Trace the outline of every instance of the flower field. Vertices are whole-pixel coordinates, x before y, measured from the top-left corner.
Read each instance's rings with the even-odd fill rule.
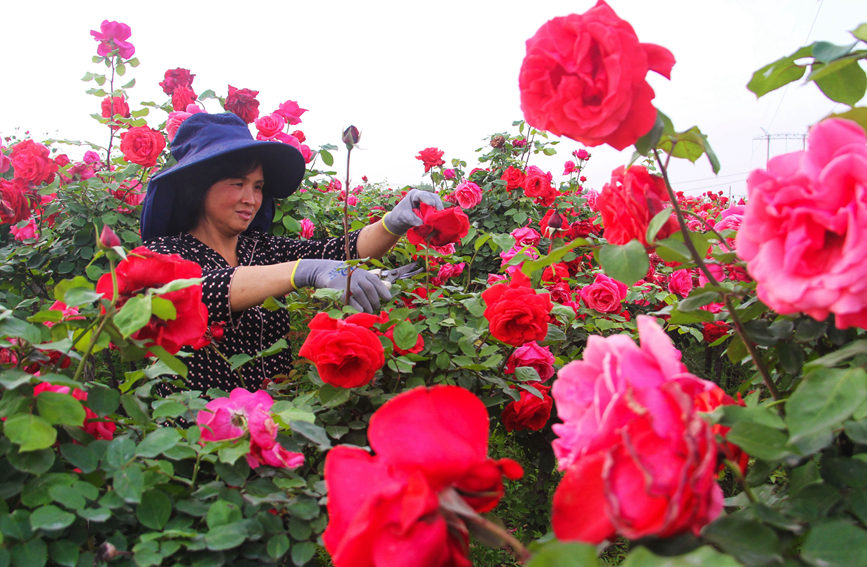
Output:
[[[720,161],[699,126],[679,127],[654,106],[648,71],[669,78],[677,56],[662,46],[639,42],[640,31],[601,1],[589,11],[550,20],[529,40],[518,83],[524,117],[491,134],[472,162],[428,146],[416,155],[423,187],[395,187],[372,180],[351,183],[351,155],[362,134],[349,125],[338,144],[306,138],[299,100],[262,109],[256,89],[196,84],[195,69],[167,68],[161,100],[130,104],[138,59],[130,26],[106,20],[92,32],[96,49],[84,79],[105,139],[84,141],[4,137],[0,152],[0,566],[188,565],[439,566],[862,566],[867,564],[867,267],[867,112],[864,107],[867,24],[853,23],[852,45],[810,44],[757,70],[747,86],[757,97],[797,81],[848,107],[811,127],[805,150],[777,156],[748,177],[748,196],[686,195],[668,182],[671,159]],[[255,355],[226,355],[220,348],[234,317],[210,313],[202,302],[202,268],[195,263],[143,246],[138,222],[149,178],[173,163],[171,144],[183,120],[199,112],[237,114],[258,138],[297,147],[307,165],[301,189],[277,203],[270,233],[294,239],[337,237],[379,221],[412,189],[435,190],[446,204],[442,210],[420,205],[421,223],[382,259],[351,260],[350,264],[389,275],[391,297],[373,314],[346,305],[344,290],[307,288],[267,300],[262,309],[287,312],[291,332]],[[185,360],[202,348],[238,375],[244,388],[190,390]],[[634,157],[603,179],[586,179],[582,170],[603,145],[635,149]],[[291,362],[260,384],[249,383],[245,370],[280,352]],[[536,159],[561,152],[563,171],[545,171]]]

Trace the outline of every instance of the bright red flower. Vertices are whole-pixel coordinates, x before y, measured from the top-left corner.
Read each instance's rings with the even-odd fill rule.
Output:
[[[318,313],[309,324],[310,331],[299,352],[300,356],[307,358],[315,364],[321,378],[324,382],[338,387],[349,388],[365,385],[371,381],[376,373],[385,363],[383,347],[375,333],[371,331],[368,324],[360,324],[362,319],[349,317],[346,321],[332,318],[326,313]]]
[[[165,73],[164,80],[159,83],[160,87],[162,87],[164,93],[171,96],[178,87],[191,87],[195,74],[191,74],[189,69],[177,68],[168,70]],[[184,110],[183,108],[179,110]]]
[[[5,179],[0,178],[0,223],[15,224],[22,220],[27,219],[31,214],[31,203],[26,192],[27,188],[27,181],[22,178],[16,178],[10,181]]]
[[[508,284],[496,284],[484,291],[481,296],[486,305],[484,317],[488,320],[492,336],[515,347],[531,341],[541,341],[546,337],[548,328],[548,317],[553,306],[547,293],[537,293],[530,285],[529,279],[521,272],[516,272]]]
[[[523,475],[519,465],[508,459],[493,461],[487,457],[488,417],[484,404],[468,391],[456,386],[437,386],[432,388],[417,388],[401,394],[386,402],[371,418],[367,436],[374,455],[358,448],[342,446],[332,449],[326,457],[325,476],[328,492],[329,523],[323,536],[324,543],[337,567],[368,565],[420,565],[432,567],[469,567],[467,531],[459,515],[450,514],[448,521],[441,511],[439,498],[461,498],[477,512],[490,510],[499,500],[503,491],[502,475],[514,479]]]
[[[275,113],[281,116],[289,125],[296,125],[300,123],[302,114],[308,110],[300,107],[296,101],[288,100],[279,105],[279,106]],[[305,141],[302,132],[300,136],[296,136],[302,144]]]
[[[202,300],[202,285],[193,285],[182,289],[158,295],[173,304],[177,315],[172,319],[162,319],[154,315],[144,327],[132,334],[132,338],[145,341],[146,346],[158,344],[174,355],[182,346],[193,344],[206,333],[208,322],[208,311]],[[158,288],[177,279],[202,278],[202,272],[199,264],[186,260],[175,254],[169,255],[155,253],[144,247],[134,248],[118,265],[116,271],[118,290],[118,307],[122,306],[131,298],[150,288]],[[109,300],[113,299],[113,287],[111,273],[101,275],[95,290]]]
[[[619,245],[625,244],[634,239],[639,240],[643,245],[647,245],[646,234],[649,223],[670,202],[662,177],[650,174],[644,166],[633,166],[626,169],[621,166],[612,172],[611,181],[605,185],[596,199],[596,206],[602,217],[604,228],[604,236],[609,243]],[[657,239],[663,239],[680,229],[674,214],[670,218],[657,233]]]
[[[443,246],[460,241],[469,231],[469,219],[460,207],[452,207],[439,210],[425,203],[421,203],[417,212],[424,224],[411,228],[407,234],[408,240],[415,245]]]
[[[528,430],[539,431],[546,425],[550,417],[553,404],[553,399],[549,396],[550,387],[544,385],[540,382],[532,382],[525,385],[538,391],[538,396],[522,388],[519,401],[513,401],[506,405],[502,413],[502,419],[505,429],[509,432],[513,431]],[[511,388],[518,389],[515,385]]]
[[[15,175],[35,185],[52,182],[59,167],[49,156],[49,149],[43,145],[29,139],[20,142],[11,147],[10,159]]]
[[[416,158],[417,159],[422,161],[425,169],[426,174],[431,168],[444,165],[446,163],[442,159],[444,152],[436,148],[431,147],[420,151]]]
[[[130,109],[124,97],[120,96],[115,97],[107,96],[101,101],[101,115],[105,118],[112,119],[117,115],[126,118],[130,118]],[[118,129],[120,125],[114,122],[110,122],[109,125],[114,130]]]
[[[503,173],[500,179],[506,181],[506,188],[508,192],[518,188],[522,188],[525,180],[525,173],[521,170],[510,165]]]
[[[619,18],[605,2],[601,0],[586,13],[554,18],[543,25],[527,43],[527,52],[520,71],[521,108],[528,123],[534,127],[567,136],[588,146],[595,146],[605,143],[622,150],[648,132],[655,122],[657,113],[651,102],[655,94],[644,78],[650,69],[668,78],[675,59],[667,49],[653,44],[640,43],[631,25]]]
[[[81,427],[87,433],[96,439],[107,440],[112,440],[117,426],[114,422],[104,420],[89,408],[84,406],[85,418]],[[78,401],[83,402],[87,400],[88,395],[84,390],[77,388],[70,390],[69,386],[55,385],[46,382],[42,382],[34,387],[33,393],[34,397],[38,396],[44,392],[50,392],[62,394],[70,394]]]
[[[121,134],[121,138],[120,149],[127,161],[146,167],[151,167],[155,166],[158,158],[166,145],[166,141],[162,133],[147,126],[139,126],[130,128]]]
[[[237,115],[248,124],[253,122],[259,115],[259,102],[255,97],[260,93],[246,88],[238,89],[230,85],[228,87],[228,95],[225,101],[224,109]]]
[[[197,95],[191,87],[187,86],[178,86],[173,92],[171,96],[173,109],[175,111],[185,111],[189,105],[195,103],[197,99]]]

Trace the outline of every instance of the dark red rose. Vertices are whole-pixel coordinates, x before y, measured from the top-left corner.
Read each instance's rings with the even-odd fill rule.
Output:
[[[189,70],[181,68],[166,70],[164,80],[159,83],[165,94],[172,95],[178,87],[191,87],[195,74],[191,74]]]
[[[31,203],[27,193],[28,186],[27,181],[22,178],[15,178],[12,180],[0,179],[0,222],[11,224],[15,224],[30,217],[31,213]]]
[[[197,95],[190,86],[180,86],[171,94],[173,110],[178,111],[185,111],[188,105],[196,102],[197,98]]]
[[[506,181],[506,190],[511,191],[518,188],[522,188],[525,180],[525,175],[523,171],[510,165],[503,173],[500,179]]]
[[[442,159],[444,152],[436,148],[431,147],[420,151],[416,158],[417,159],[422,161],[425,169],[426,174],[431,168],[444,165],[446,163]]]
[[[155,165],[159,156],[166,146],[166,140],[162,133],[147,126],[140,126],[138,127],[132,127],[121,135],[120,149],[127,161],[146,167],[151,167]]]
[[[700,412],[710,412],[722,405],[735,405],[746,406],[739,394],[737,401],[727,394],[720,387],[715,387],[700,393],[695,398],[695,409]],[[722,443],[718,443],[718,447],[725,459],[737,464],[742,474],[746,474],[749,460],[749,455],[738,446],[726,441]],[[712,428],[713,433],[724,439],[731,428],[716,423]],[[721,458],[717,469],[721,471],[726,467]]]
[[[364,321],[358,318],[343,320],[331,318],[327,313],[318,313],[309,324],[310,331],[298,354],[314,362],[321,378],[325,383],[344,388],[350,388],[364,385],[370,382],[376,373],[384,364],[384,351],[382,345],[374,332],[366,325],[356,324]]]
[[[502,413],[503,424],[507,431],[531,430],[538,431],[542,429],[549,420],[554,400],[549,395],[550,387],[544,385],[539,381],[525,384],[537,390],[541,397],[522,389],[519,400],[511,402],[505,407]],[[516,385],[511,387],[517,389]]]
[[[255,98],[259,93],[259,91],[254,91],[246,88],[238,89],[230,85],[228,86],[228,95],[225,101],[224,109],[237,115],[248,124],[253,122],[259,115],[259,101]]]
[[[650,69],[668,78],[675,59],[667,49],[653,44],[640,43],[631,25],[618,17],[604,1],[600,0],[594,7],[584,13],[555,18],[543,25],[527,43],[527,52],[519,74],[522,110],[528,123],[536,128],[567,136],[588,146],[595,146],[605,143],[622,150],[648,132],[655,122],[657,113],[651,102],[655,94],[644,78]]]
[[[713,321],[711,322],[703,322],[702,334],[705,341],[710,344],[719,339],[719,338],[728,334],[730,328],[727,322],[721,321]]]
[[[208,322],[208,311],[202,300],[202,285],[193,285],[158,296],[173,303],[176,313],[174,319],[162,319],[154,315],[144,327],[132,334],[132,338],[145,341],[146,346],[158,344],[174,355],[182,346],[195,344],[206,333]],[[144,247],[138,247],[129,252],[127,258],[119,263],[116,270],[118,290],[117,306],[122,307],[128,300],[149,288],[159,288],[175,279],[202,278],[201,267],[197,263],[183,259],[177,254],[166,255],[153,252]],[[104,274],[97,282],[96,291],[111,301],[114,296],[111,274]]]
[[[467,235],[469,228],[469,219],[460,207],[452,207],[439,210],[422,202],[417,213],[424,223],[420,226],[411,228],[407,234],[409,241],[416,245],[444,246],[451,243],[455,243]]]
[[[612,172],[611,181],[605,185],[596,200],[596,205],[602,217],[604,228],[604,236],[609,243],[619,245],[625,244],[634,239],[639,240],[642,244],[647,245],[646,234],[648,226],[653,217],[670,203],[662,177],[650,174],[644,166],[633,166],[627,169],[621,166]],[[657,239],[663,239],[680,229],[673,213],[669,220],[657,233]]]
[[[43,145],[28,139],[14,145],[11,149],[10,159],[16,177],[22,178],[35,185],[52,182],[58,169],[58,165],[49,157],[49,149]]]
[[[488,320],[492,336],[516,347],[530,341],[542,341],[547,334],[548,324],[548,316],[553,306],[548,293],[537,293],[530,285],[529,279],[521,272],[516,272],[508,284],[496,284],[482,292],[481,296],[486,305],[484,316]]]

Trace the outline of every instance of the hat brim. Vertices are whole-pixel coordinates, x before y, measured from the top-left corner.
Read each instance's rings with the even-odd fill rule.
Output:
[[[209,156],[203,160],[199,154],[196,159],[180,160],[176,164],[162,170],[152,177],[148,184],[141,215],[141,235],[144,242],[163,236],[176,235],[181,228],[172,226],[172,211],[176,205],[176,197],[184,188],[185,181],[200,171],[204,172],[225,157],[246,155],[261,162],[265,179],[265,193],[262,205],[247,230],[267,231],[272,223],[275,210],[273,198],[285,198],[297,190],[304,176],[306,164],[300,151],[285,143],[254,140],[250,139],[214,143],[209,148]]]

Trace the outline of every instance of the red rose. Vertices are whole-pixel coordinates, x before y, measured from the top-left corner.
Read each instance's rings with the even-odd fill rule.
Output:
[[[746,405],[740,397],[737,401],[727,394],[719,386],[716,386],[697,395],[694,401],[696,410],[702,412],[711,412],[719,406],[728,405],[739,405],[743,407]],[[727,460],[737,464],[742,474],[746,474],[749,460],[749,455],[738,446],[727,441],[718,444],[719,450]],[[712,428],[713,433],[724,439],[731,428],[716,423]],[[720,472],[726,467],[721,458],[717,468]]]
[[[196,343],[206,333],[208,322],[208,311],[202,300],[202,285],[194,285],[158,296],[173,303],[177,315],[171,319],[162,319],[154,314],[144,327],[132,334],[132,338],[145,341],[146,345],[159,345],[174,355],[182,346]],[[148,288],[158,288],[177,279],[202,278],[202,272],[199,264],[184,259],[176,254],[166,255],[153,252],[144,247],[139,247],[132,250],[118,265],[116,271],[118,291],[117,307],[121,307],[130,299]],[[96,291],[109,300],[113,299],[113,287],[111,274],[104,274],[97,282]]]
[[[640,43],[632,27],[617,16],[605,2],[601,0],[583,15],[574,14],[548,20],[527,43],[527,53],[520,70],[519,81],[522,109],[527,122],[534,127],[567,136],[588,146],[595,146],[605,143],[622,150],[648,132],[655,122],[657,113],[651,102],[655,95],[644,77],[650,69],[668,78],[675,59],[667,49],[653,44]]]
[[[703,322],[702,336],[707,343],[712,343],[719,339],[719,338],[728,334],[730,327],[725,321],[712,321],[710,322]]]
[[[646,236],[647,228],[653,217],[663,209],[669,200],[662,177],[652,175],[642,166],[633,166],[625,170],[622,166],[613,171],[610,183],[606,184],[596,199],[596,205],[602,217],[604,228],[604,236],[609,243],[619,245],[625,244],[634,239],[639,240],[642,244],[647,245]],[[674,214],[657,234],[657,239],[663,239],[680,229]]]
[[[185,111],[188,105],[195,103],[197,99],[197,95],[190,86],[180,86],[175,89],[171,95],[173,110],[178,111]]]
[[[508,403],[501,414],[504,426],[507,431],[529,430],[538,431],[542,429],[549,420],[554,400],[549,395],[550,387],[544,385],[540,382],[532,382],[525,385],[538,390],[540,397],[526,390],[521,389],[520,400]],[[517,389],[516,385],[511,387]]]
[[[554,209],[549,209],[540,221],[540,229],[543,235],[548,238],[557,238],[564,237],[568,229],[568,222],[563,215],[562,215]]]
[[[525,176],[524,172],[517,168],[509,166],[503,173],[500,179],[506,181],[506,189],[509,191],[523,187]]]
[[[550,206],[559,194],[557,190],[552,185],[552,174],[549,172],[544,172],[539,168],[535,166],[529,166],[527,171],[523,186],[525,196],[534,198],[535,203],[545,206]]]
[[[166,70],[164,80],[159,83],[165,94],[172,95],[178,87],[191,87],[195,74],[191,74],[189,70],[181,68]]]
[[[28,218],[31,214],[30,201],[26,193],[27,187],[27,181],[21,178],[15,178],[11,180],[0,179],[0,223],[16,224],[20,221]]]
[[[151,167],[156,165],[157,159],[166,145],[166,141],[162,133],[147,126],[140,126],[130,128],[121,134],[121,138],[120,149],[127,161],[146,167]]]
[[[263,137],[263,139],[269,139],[274,137],[281,133],[286,125],[285,119],[279,113],[272,113],[272,114],[256,119],[255,124],[259,135]],[[299,143],[303,141],[299,139]]]
[[[101,114],[103,117],[111,120],[117,115],[126,118],[130,118],[130,109],[124,97],[122,96],[115,97],[107,96],[102,100],[101,107]],[[110,122],[109,124],[112,129],[115,130],[120,126],[115,122]]]
[[[259,101],[255,98],[259,93],[259,91],[254,91],[246,88],[238,89],[230,85],[228,86],[228,95],[225,101],[224,109],[237,115],[248,124],[253,122],[259,116]]]
[[[300,356],[307,358],[314,363],[323,381],[334,386],[349,388],[365,385],[371,381],[376,373],[384,364],[384,351],[381,343],[373,331],[353,321],[362,322],[357,317],[354,321],[333,319],[327,313],[318,313],[309,324],[310,331],[299,352]]]
[[[420,151],[416,158],[417,159],[422,161],[425,169],[426,174],[431,168],[444,165],[445,162],[442,159],[444,152],[436,148],[431,147]]]
[[[625,299],[628,289],[626,285],[603,274],[597,273],[593,283],[585,287],[580,290],[580,296],[587,307],[603,313],[619,313],[622,309],[622,301]]]
[[[20,177],[35,185],[52,182],[58,169],[58,165],[49,157],[49,149],[43,145],[27,139],[12,146],[10,158],[16,177]]]
[[[521,272],[516,272],[509,284],[495,284],[480,294],[486,305],[484,317],[488,320],[492,336],[515,347],[530,341],[539,341],[544,339],[547,334],[549,314],[553,306],[547,293],[538,293],[530,287],[529,279]]]
[[[457,242],[468,234],[469,228],[469,219],[460,207],[452,207],[439,210],[422,202],[417,213],[424,223],[420,226],[414,227],[408,231],[407,236],[410,242],[416,245],[424,244],[437,247]]]

